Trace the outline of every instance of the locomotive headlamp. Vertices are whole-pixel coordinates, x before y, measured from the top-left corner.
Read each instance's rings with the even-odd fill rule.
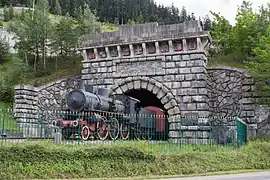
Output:
[[[80,121],[76,120],[72,122],[72,126],[75,127],[77,127],[79,123],[79,122]]]
[[[54,119],[52,122],[53,127],[54,125],[55,127],[57,123]]]

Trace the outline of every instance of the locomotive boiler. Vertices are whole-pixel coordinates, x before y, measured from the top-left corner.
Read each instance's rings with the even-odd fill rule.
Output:
[[[84,140],[95,139],[103,140],[108,139],[115,140],[119,138],[126,140],[130,138],[151,138],[153,133],[155,133],[156,119],[154,118],[155,112],[152,110],[141,108],[139,100],[123,94],[110,97],[108,95],[108,89],[102,88],[95,88],[92,86],[84,86],[83,88],[72,90],[67,97],[67,109],[65,109],[63,114],[53,122],[53,125],[60,127],[62,131],[63,139],[69,139],[72,135],[76,134]],[[143,121],[142,114],[151,116],[152,117],[145,120],[152,121],[146,127]]]
[[[106,111],[113,111],[119,113],[124,113],[125,111],[125,104],[122,102],[118,100],[113,100],[113,99],[103,95],[105,94],[100,94],[100,92],[102,92],[106,90],[107,89],[99,88],[97,93],[94,93],[88,92],[82,89],[74,90],[70,92],[67,98],[67,103],[69,110],[74,112],[89,111],[93,110]]]

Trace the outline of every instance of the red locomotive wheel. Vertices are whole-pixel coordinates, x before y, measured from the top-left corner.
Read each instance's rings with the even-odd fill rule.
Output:
[[[84,141],[88,140],[88,139],[90,135],[90,131],[88,126],[83,126],[85,127],[82,127],[81,133],[81,137]]]
[[[122,123],[120,126],[120,131],[121,137],[123,140],[127,140],[129,138],[129,134],[130,134],[129,128],[127,123]]]
[[[120,132],[119,131],[119,122],[116,118],[112,118],[111,122],[109,126],[109,134],[112,140],[116,140],[118,137]]]
[[[97,123],[97,134],[99,139],[101,140],[105,140],[108,136],[109,132],[108,133],[108,128],[106,122],[107,121],[106,116],[105,118],[103,115],[102,120]]]

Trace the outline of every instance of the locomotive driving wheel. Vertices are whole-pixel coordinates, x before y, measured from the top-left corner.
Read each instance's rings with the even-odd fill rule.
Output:
[[[111,121],[110,125],[109,126],[109,133],[110,137],[112,140],[116,140],[118,138],[119,134],[119,122],[116,118],[112,118]]]
[[[97,135],[100,140],[105,140],[108,136],[108,132],[109,134],[108,130],[107,123],[106,124],[107,118],[103,116],[101,121],[98,121],[97,124]]]
[[[90,130],[88,126],[83,126],[81,132],[81,138],[85,141],[89,139],[90,134]]]
[[[121,137],[123,140],[127,140],[129,137],[130,132],[128,123],[124,122],[122,123],[121,123],[120,127],[120,131]]]

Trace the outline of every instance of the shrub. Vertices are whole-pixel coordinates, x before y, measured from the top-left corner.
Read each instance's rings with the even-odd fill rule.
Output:
[[[210,172],[238,170],[259,169],[270,169],[270,163],[269,159],[270,155],[270,143],[253,141],[246,146],[238,149],[229,148],[226,150],[223,146],[221,150],[213,151],[204,152],[194,151],[184,151],[172,154],[162,153],[153,153],[152,149],[144,144],[111,145],[99,146],[75,146],[70,145],[60,146],[55,146],[47,144],[43,145],[20,145],[4,146],[0,148],[0,179],[59,178],[97,178],[101,177],[105,178],[120,177],[162,175],[179,175],[200,174]]]

